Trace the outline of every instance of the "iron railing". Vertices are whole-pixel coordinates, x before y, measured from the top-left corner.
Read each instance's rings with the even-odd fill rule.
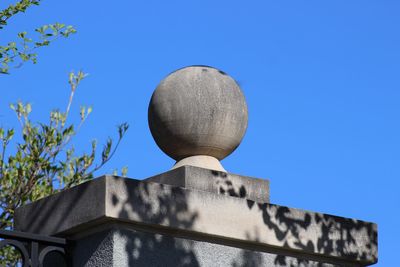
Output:
[[[0,240],[0,250],[6,246],[11,246],[18,250],[21,256],[22,264],[23,267],[44,267],[45,258],[51,253],[60,253],[63,257],[66,264],[65,248],[68,242],[65,239],[23,232],[15,231],[4,230],[0,230],[0,238],[3,240]]]

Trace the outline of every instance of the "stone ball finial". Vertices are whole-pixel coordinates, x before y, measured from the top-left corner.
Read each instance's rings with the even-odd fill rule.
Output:
[[[222,71],[208,66],[190,66],[178,70],[168,75],[157,87],[152,96],[148,111],[148,121],[151,132],[155,141],[162,151],[177,161],[176,168],[185,165],[192,165],[216,170],[225,171],[219,162],[233,152],[239,145],[247,129],[248,117],[248,111],[244,96],[238,84],[232,78]]]

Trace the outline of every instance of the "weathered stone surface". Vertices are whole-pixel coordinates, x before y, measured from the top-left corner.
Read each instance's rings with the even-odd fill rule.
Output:
[[[324,262],[345,262],[349,264],[370,265],[377,261],[377,226],[372,223],[295,209],[233,197],[215,194],[203,191],[186,189],[162,184],[110,176],[104,176],[71,189],[38,201],[17,209],[15,216],[15,229],[23,231],[71,237],[75,234],[87,233],[93,226],[115,222],[125,222],[132,227],[141,228],[147,231],[176,235],[186,239],[197,240],[240,248],[251,247],[251,250],[289,256],[302,255],[311,260],[316,257]]]
[[[225,73],[215,68],[204,66],[190,66],[176,71],[167,76],[158,86],[153,94],[149,105],[148,118],[150,130],[158,146],[168,155],[177,160],[196,155],[206,155],[214,157],[220,160],[232,153],[241,142],[247,127],[248,114],[245,99],[237,83]]]
[[[110,266],[120,267],[135,266],[150,266],[155,267],[160,266],[190,266],[195,267],[199,266],[216,267],[222,266],[243,267],[255,267],[259,266],[278,267],[353,267],[360,265],[346,264],[330,264],[298,258],[285,256],[239,248],[206,242],[175,237],[171,236],[139,231],[130,228],[125,225],[112,225],[109,230],[104,230],[86,237],[77,240],[76,245],[73,250],[72,256],[75,267],[83,266],[87,267]]]
[[[85,267],[114,266],[119,266],[114,264],[115,255],[118,255],[118,251],[115,251],[114,246],[114,233],[111,231],[101,231],[99,232],[95,232],[77,240],[73,244],[70,248],[70,252],[69,256],[71,257],[72,266],[77,267],[85,266]],[[127,265],[119,265],[122,267]]]
[[[226,195],[248,199],[260,203],[269,203],[269,181],[246,176],[239,175],[223,172],[187,165],[149,178],[144,181],[154,182],[162,184],[166,184],[191,189],[206,191],[216,194]]]

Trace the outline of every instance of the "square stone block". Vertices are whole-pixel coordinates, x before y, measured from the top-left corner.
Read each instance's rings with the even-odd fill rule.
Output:
[[[267,180],[223,172],[202,168],[191,166],[185,166],[151,177],[146,179],[145,181],[153,182],[191,189],[206,191],[208,192],[236,197],[244,198],[255,201],[259,203],[268,203],[270,198],[269,189],[269,181]]]

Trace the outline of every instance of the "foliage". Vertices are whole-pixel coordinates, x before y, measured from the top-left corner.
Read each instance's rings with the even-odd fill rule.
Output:
[[[76,74],[71,73],[69,80],[71,92],[67,107],[65,112],[55,110],[50,113],[50,120],[48,124],[30,122],[31,105],[20,102],[11,105],[21,125],[21,142],[17,144],[15,152],[7,156],[7,149],[15,133],[14,129],[8,129],[0,128],[0,210],[0,229],[11,227],[14,211],[19,206],[81,183],[93,177],[93,173],[98,170],[108,162],[115,152],[128,128],[126,122],[118,127],[118,140],[114,146],[112,139],[108,139],[102,150],[99,162],[95,164],[97,143],[93,140],[91,152],[76,156],[73,147],[68,145],[92,111],[91,107],[80,109],[80,123],[76,125],[67,123],[70,108],[74,94],[80,82],[85,76],[81,71]]]
[[[7,45],[0,46],[0,74],[9,74],[9,69],[19,67],[25,62],[30,61],[35,64],[37,61],[37,55],[35,52],[38,48],[50,45],[52,42],[61,37],[66,38],[77,31],[71,26],[67,26],[61,23],[50,24],[44,25],[35,29],[36,35],[39,35],[34,39],[30,38],[28,33],[25,31],[18,33],[18,41],[9,42]],[[24,12],[30,7],[35,5],[39,5],[40,0],[21,0],[14,5],[10,5],[5,9],[0,11],[0,30],[4,28],[8,23],[8,20],[19,13]]]
[[[90,153],[77,155],[70,143],[92,111],[91,107],[80,109],[80,121],[77,125],[67,123],[72,101],[79,84],[86,75],[82,72],[69,74],[70,95],[67,106],[65,111],[55,110],[50,113],[50,119],[48,123],[33,123],[29,118],[32,108],[29,103],[18,102],[9,106],[16,114],[21,126],[19,130],[0,128],[0,229],[12,229],[14,210],[22,205],[68,188],[93,178],[93,173],[101,168],[111,159],[122,139],[128,129],[128,125],[125,123],[118,126],[118,139],[115,144],[110,137],[106,142],[99,156],[97,156],[97,143],[93,140]],[[33,36],[24,31],[18,33],[17,41],[12,41],[0,47],[0,74],[8,74],[12,68],[18,68],[26,62],[37,63],[36,49],[49,45],[59,38],[66,38],[77,32],[73,27],[60,23],[53,23],[36,28]],[[24,12],[31,7],[40,4],[41,0],[20,0],[0,11],[0,31],[6,27],[13,16]],[[0,252],[0,266],[20,266],[20,260],[17,252],[14,247],[6,246]],[[122,169],[122,176],[126,175],[127,169],[126,167]],[[21,135],[15,140],[16,133]]]
[[[39,5],[40,1],[41,0],[20,0],[20,1],[13,5],[14,4],[9,5],[5,10],[0,11],[0,29],[3,29],[6,24],[7,26],[7,21],[13,16],[21,12],[25,12],[27,8],[28,8],[34,5]]]

